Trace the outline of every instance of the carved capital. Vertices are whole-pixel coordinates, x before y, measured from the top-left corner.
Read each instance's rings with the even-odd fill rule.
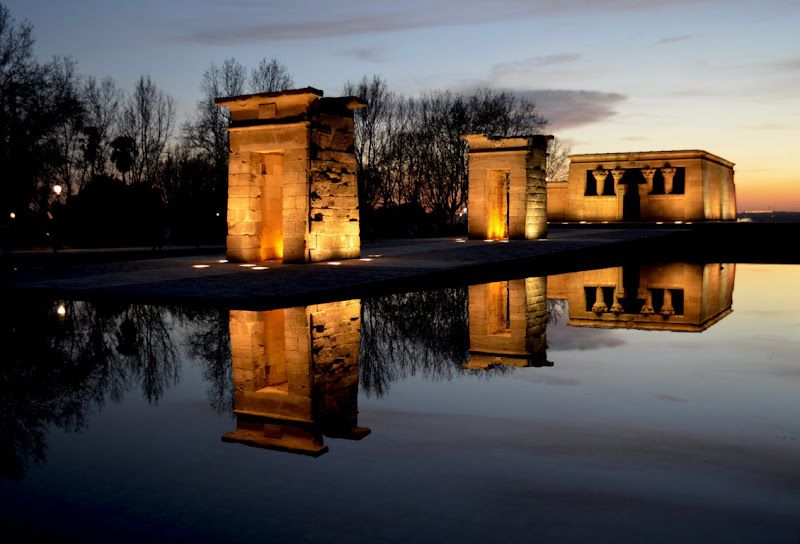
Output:
[[[655,311],[652,305],[652,293],[648,290],[645,294],[645,301],[640,311],[641,315],[651,315],[655,313]]]
[[[603,194],[604,186],[604,182],[609,172],[609,171],[598,168],[592,172],[594,178],[596,182],[596,191],[598,196]]]
[[[613,170],[612,169],[611,173],[614,179],[615,184],[618,184],[621,180],[624,175],[625,171],[625,170],[617,168]]]
[[[603,291],[602,287],[596,287],[596,301],[592,307],[592,312],[597,313],[603,313],[608,311],[608,308],[605,302],[604,297]]]
[[[672,192],[673,184],[673,179],[676,173],[676,168],[668,167],[670,168],[660,168],[661,172],[664,178],[664,190],[665,194],[669,194]]]
[[[641,172],[646,181],[650,184],[652,183],[656,170],[655,168],[642,168]]]

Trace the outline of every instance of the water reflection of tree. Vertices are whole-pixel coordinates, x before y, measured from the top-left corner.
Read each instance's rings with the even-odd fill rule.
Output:
[[[84,427],[86,417],[109,401],[119,402],[127,392],[138,388],[149,402],[157,403],[167,389],[176,384],[180,377],[180,356],[174,327],[181,312],[175,309],[137,304],[125,305],[103,302],[68,301],[63,303],[63,315],[59,315],[56,304],[49,300],[8,300],[9,306],[0,319],[0,339],[5,351],[0,370],[0,474],[16,480],[21,478],[29,467],[44,463],[47,428],[52,425],[72,432]],[[202,338],[219,329],[219,312],[198,312],[187,319],[191,352],[193,331]],[[226,356],[216,353],[212,367],[217,368],[230,358],[229,348]],[[194,346],[201,346],[203,342],[195,337]]]
[[[187,329],[186,341],[187,355],[202,365],[203,377],[207,384],[206,392],[211,405],[217,413],[231,413],[234,407],[234,389],[232,372],[229,315],[227,310],[191,308],[182,310],[180,317],[182,323]]]
[[[362,325],[360,355],[360,385],[367,394],[373,393],[379,397],[389,391],[390,383],[419,373],[427,378],[436,380],[451,379],[458,374],[475,374],[482,376],[506,372],[505,368],[492,369],[488,372],[460,368],[469,360],[468,290],[464,287],[405,293],[372,298],[362,300]]]

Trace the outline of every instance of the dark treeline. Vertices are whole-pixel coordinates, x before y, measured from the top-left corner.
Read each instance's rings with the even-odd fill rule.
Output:
[[[69,245],[73,247],[224,243],[226,230],[229,110],[215,106],[213,98],[290,89],[295,86],[287,68],[274,59],[265,59],[250,69],[233,59],[209,66],[201,77],[197,105],[187,121],[177,122],[174,101],[147,75],[140,76],[131,90],[121,89],[113,79],[81,75],[75,60],[61,56],[42,63],[35,58],[32,26],[14,20],[6,7],[0,4],[0,244],[2,248]],[[390,91],[384,78],[367,78],[344,85],[344,94],[363,97],[369,106],[356,111],[356,152],[363,236],[436,234],[464,228],[463,211],[467,204],[467,147],[460,135],[483,132],[500,136],[541,134],[548,123],[531,100],[509,92],[484,89],[469,92],[433,91],[410,99]]]
[[[404,97],[390,91],[381,76],[365,77],[357,83],[347,82],[343,94],[357,96],[367,101],[368,107],[356,111],[356,153],[363,235],[434,233],[446,231],[458,224],[468,197],[468,148],[461,135],[481,133],[504,136],[541,134],[548,121],[538,112],[534,101],[508,92],[482,89],[469,93],[445,91],[429,92],[413,98]]]
[[[294,85],[286,69],[276,61],[266,59],[250,70],[233,60],[226,60],[221,67],[212,64],[201,79],[201,95],[192,118],[178,125],[173,100],[147,75],[140,76],[131,90],[121,89],[112,78],[99,79],[79,74],[76,61],[62,56],[43,63],[35,58],[32,25],[14,20],[5,5],[0,6],[0,213],[0,245],[4,248],[67,245],[77,246],[105,246],[224,243],[228,156],[227,113],[213,104],[214,97],[238,94],[284,90]]]
[[[0,341],[5,348],[0,369],[0,477],[20,480],[28,468],[45,463],[47,434],[51,426],[73,432],[85,428],[87,418],[109,403],[116,403],[137,391],[152,404],[157,404],[167,391],[179,382],[184,361],[190,360],[199,366],[206,382],[209,403],[217,413],[230,413],[233,407],[233,390],[228,312],[213,309],[171,308],[146,305],[75,301],[54,302],[40,299],[12,299],[7,301],[7,311],[0,316]]]

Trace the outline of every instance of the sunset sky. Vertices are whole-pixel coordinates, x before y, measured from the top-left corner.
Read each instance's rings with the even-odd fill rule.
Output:
[[[251,68],[263,57],[275,57],[288,67],[298,87],[311,86],[324,90],[327,96],[340,96],[344,82],[379,73],[394,91],[408,95],[436,89],[469,90],[480,86],[517,91],[533,97],[544,115],[552,121],[547,131],[572,144],[573,153],[702,149],[734,162],[739,211],[770,208],[800,212],[800,1],[636,0],[502,0],[489,2],[473,0],[288,0],[282,1],[130,0],[1,0],[18,22],[26,19],[33,25],[36,55],[43,61],[56,54],[75,57],[81,74],[112,77],[128,91],[140,74],[147,74],[175,99],[180,119],[190,113],[199,96],[198,87],[204,69],[231,56]]]

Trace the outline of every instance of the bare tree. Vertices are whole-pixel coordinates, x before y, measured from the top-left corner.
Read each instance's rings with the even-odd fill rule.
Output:
[[[228,109],[217,107],[214,102],[214,98],[242,95],[246,79],[246,68],[233,58],[228,58],[219,66],[212,64],[204,73],[200,85],[201,97],[197,103],[194,116],[182,126],[183,137],[189,147],[202,155],[214,165],[214,170],[226,178],[229,150],[228,129],[230,113]]]
[[[286,66],[280,63],[277,59],[273,58],[269,60],[265,56],[259,63],[257,67],[251,71],[249,85],[251,93],[274,92],[287,90],[294,87],[294,82]]]
[[[89,181],[107,174],[110,162],[111,144],[112,133],[117,124],[124,95],[116,85],[113,79],[109,77],[104,78],[98,82],[94,77],[90,76],[85,79],[81,92],[84,112],[83,129],[84,134],[83,151],[83,160],[87,167],[80,189]]]
[[[39,99],[50,103],[45,108],[54,112],[57,119],[45,140],[43,161],[46,166],[46,174],[40,183],[45,194],[49,194],[51,185],[54,181],[64,187],[64,198],[68,199],[80,189],[83,170],[83,152],[82,154],[84,112],[79,97],[79,77],[76,70],[77,62],[73,59],[66,57],[56,57],[43,67],[43,82],[48,94]]]
[[[386,81],[375,74],[370,80],[365,76],[357,83],[347,82],[344,87],[344,94],[359,97],[367,103],[366,107],[355,110],[355,152],[358,172],[359,194],[362,206],[376,207],[379,203],[384,206],[396,203],[397,197],[396,177],[390,175],[388,169],[389,146],[391,146],[395,108],[395,95],[388,91]]]
[[[556,138],[554,138],[548,142],[547,152],[548,154],[546,172],[546,177],[549,182],[563,182],[568,180],[570,162],[569,157],[572,151],[571,146]]]
[[[173,99],[157,87],[148,76],[142,75],[139,79],[122,112],[122,122],[121,131],[123,135],[132,138],[136,147],[136,152],[131,170],[131,180],[135,183],[148,182],[152,181],[171,135],[175,119],[175,111]]]

